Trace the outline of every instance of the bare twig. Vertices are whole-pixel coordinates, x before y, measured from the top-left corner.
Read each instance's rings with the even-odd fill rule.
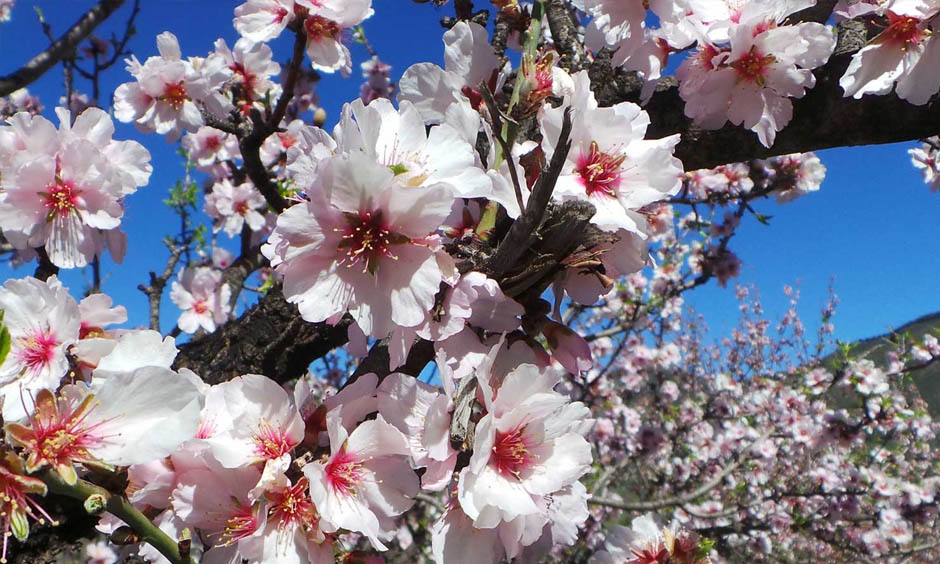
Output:
[[[0,78],[0,96],[5,96],[32,83],[57,63],[71,54],[80,42],[87,38],[93,30],[123,4],[125,0],[102,0],[87,12],[62,36],[44,51],[40,53],[16,71],[10,74]]]
[[[500,245],[490,262],[489,269],[497,277],[509,270],[530,246],[535,232],[542,222],[546,208],[551,198],[555,185],[563,167],[570,149],[570,135],[572,126],[570,108],[565,113],[561,130],[555,151],[548,167],[542,171],[529,196],[525,213],[514,222],[505,239]]]
[[[168,243],[168,247],[171,252],[164,269],[160,275],[152,271],[150,273],[150,284],[146,286],[142,284],[137,288],[148,296],[149,306],[149,328],[156,331],[160,331],[160,305],[165,287],[180,259],[184,249],[189,245],[179,245]]]

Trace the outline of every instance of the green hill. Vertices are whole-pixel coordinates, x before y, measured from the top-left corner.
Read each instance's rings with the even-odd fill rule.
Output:
[[[897,328],[894,332],[862,340],[855,343],[851,353],[853,358],[867,358],[873,361],[876,365],[884,366],[886,353],[891,347],[891,340],[896,335],[907,335],[916,343],[920,343],[926,334],[940,330],[940,312],[926,315]],[[922,398],[927,402],[931,415],[935,418],[940,418],[940,362],[935,362],[929,366],[911,373],[914,385]],[[835,360],[831,354],[826,364],[834,363]]]

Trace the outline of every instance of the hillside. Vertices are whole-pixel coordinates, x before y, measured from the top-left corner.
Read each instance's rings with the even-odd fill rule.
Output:
[[[926,368],[912,373],[914,383],[922,398],[928,403],[931,414],[935,418],[940,418],[940,363],[935,363]],[[858,341],[852,351],[852,357],[857,358],[865,357],[879,365],[885,365],[885,352],[890,349],[890,340],[892,333],[882,335]],[[901,335],[907,333],[916,342],[920,342],[925,334],[940,329],[940,311],[923,316],[896,329],[893,334]],[[826,361],[834,361],[831,355]]]

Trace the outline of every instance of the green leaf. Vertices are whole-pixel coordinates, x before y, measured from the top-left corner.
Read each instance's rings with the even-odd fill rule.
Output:
[[[2,324],[4,311],[0,310],[0,365],[3,364],[11,348],[11,338],[8,329]]]
[[[29,526],[25,509],[21,507],[11,511],[9,516],[11,529],[16,539],[23,542],[28,537],[29,531]]]

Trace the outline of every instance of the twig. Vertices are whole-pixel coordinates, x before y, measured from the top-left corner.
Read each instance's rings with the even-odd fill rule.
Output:
[[[484,81],[480,86],[479,90],[488,108],[492,122],[494,136],[497,140],[502,150],[503,156],[507,162],[517,201],[521,214],[525,214],[526,210],[520,182],[508,140],[504,139],[502,134],[503,128],[502,117],[492,93],[487,85]]]
[[[150,284],[146,286],[142,284],[137,288],[148,296],[149,306],[149,328],[156,331],[160,331],[160,303],[162,299],[162,295],[166,285],[180,259],[183,252],[184,248],[188,248],[188,244],[180,246],[168,243],[170,254],[163,272],[159,276],[153,271],[150,272]]]
[[[0,96],[4,96],[33,82],[65,57],[69,56],[79,43],[88,37],[94,29],[123,4],[125,0],[103,0],[87,12],[62,36],[44,51],[38,54],[15,72],[0,78]]]
[[[571,113],[570,108],[565,111],[562,127],[556,147],[548,168],[542,171],[530,194],[525,212],[514,222],[505,239],[500,245],[490,262],[489,271],[497,277],[510,269],[530,246],[536,230],[540,226],[558,178],[565,163],[570,149]]]
[[[136,508],[123,496],[114,494],[101,487],[84,480],[79,479],[75,485],[69,485],[54,472],[49,469],[36,476],[45,483],[51,492],[73,498],[85,502],[88,506],[90,499],[96,499],[96,504],[120,519],[140,535],[141,541],[149,544],[163,555],[172,564],[195,564],[192,559],[181,554],[179,544],[167,535],[148,518]]]
[[[672,497],[655,500],[626,502],[601,498],[593,496],[587,501],[591,504],[623,510],[638,511],[654,510],[672,506],[679,506],[690,503],[718,486],[749,458],[745,454],[758,442],[767,437],[769,433],[765,433],[745,448],[735,461],[727,466],[713,478],[704,484],[688,493]]]

